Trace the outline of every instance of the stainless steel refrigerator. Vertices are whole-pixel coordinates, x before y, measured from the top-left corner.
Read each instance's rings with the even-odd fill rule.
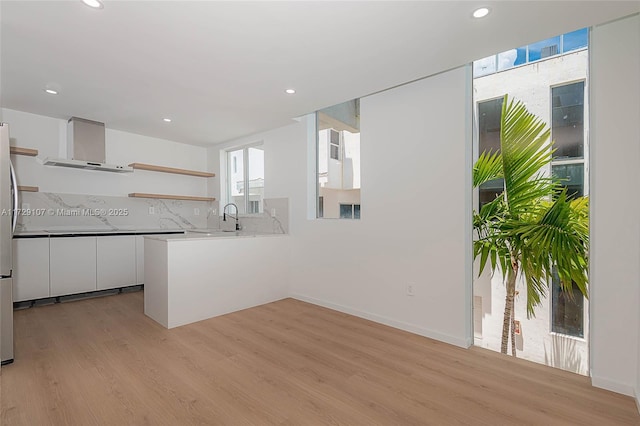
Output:
[[[12,256],[12,237],[17,222],[18,194],[17,183],[14,170],[10,160],[9,126],[5,123],[0,123],[0,359],[2,365],[13,362],[14,355],[13,340],[13,321]]]

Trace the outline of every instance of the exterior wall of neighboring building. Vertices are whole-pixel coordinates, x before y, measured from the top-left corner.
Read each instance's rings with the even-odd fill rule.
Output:
[[[588,87],[587,75],[588,65],[588,51],[584,49],[474,79],[474,102],[477,108],[478,102],[498,98],[507,93],[511,99],[523,100],[529,110],[551,126],[551,92],[553,87],[585,80],[584,117],[588,117],[588,103],[587,99]],[[521,280],[517,286],[518,295],[515,304],[515,319],[521,323],[521,334],[516,337],[517,356],[526,359],[582,374],[589,374],[589,350],[588,301],[584,302],[584,339],[551,332],[551,291],[536,310],[536,318],[526,319],[526,288]],[[485,271],[479,278],[476,264],[474,287],[474,311],[475,345],[499,351],[500,347],[505,297],[505,287],[499,270],[491,277],[490,271]],[[585,165],[584,191],[588,194],[588,138],[588,120],[584,121],[585,139],[584,157]],[[475,159],[478,154],[478,145],[475,141]],[[478,201],[476,197],[473,208],[478,209]]]
[[[353,204],[360,205],[360,189],[346,190],[338,190],[327,188],[319,188],[319,196],[322,197],[323,213],[324,218],[340,218],[340,204]]]
[[[340,218],[340,204],[360,205],[360,134],[346,131],[340,131],[340,150],[339,159],[331,158],[330,129],[326,129],[318,131],[318,160],[319,182],[318,194],[322,199],[322,218]]]

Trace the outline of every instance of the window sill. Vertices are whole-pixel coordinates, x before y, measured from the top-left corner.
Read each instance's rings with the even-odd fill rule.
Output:
[[[549,332],[550,337],[551,336],[557,336],[565,338],[579,342],[582,342],[587,343],[587,339],[584,337],[579,337],[566,334],[558,332]]]

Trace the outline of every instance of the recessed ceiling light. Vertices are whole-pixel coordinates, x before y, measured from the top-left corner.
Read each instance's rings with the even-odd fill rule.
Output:
[[[476,18],[482,18],[488,15],[490,11],[489,8],[485,7],[483,7],[476,9],[473,13],[473,17]]]
[[[296,92],[296,90],[294,89],[287,89],[284,91],[288,94],[295,94]]]
[[[52,95],[58,95],[61,91],[61,85],[55,82],[47,82],[42,90],[46,93]]]
[[[104,7],[102,2],[98,0],[81,0],[84,4],[90,7],[98,9],[102,9]]]
[[[163,121],[168,123],[172,121],[170,118],[163,118]]]

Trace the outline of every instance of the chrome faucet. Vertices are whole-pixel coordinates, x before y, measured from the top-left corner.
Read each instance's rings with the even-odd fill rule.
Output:
[[[232,203],[227,203],[223,208],[223,221],[224,221],[228,220],[226,219],[227,215],[235,219],[236,223],[235,224],[235,230],[238,231],[240,230],[238,215],[238,208],[236,204]],[[229,213],[229,214],[226,213],[227,207],[228,207],[231,206],[235,207],[236,213],[235,217]]]

